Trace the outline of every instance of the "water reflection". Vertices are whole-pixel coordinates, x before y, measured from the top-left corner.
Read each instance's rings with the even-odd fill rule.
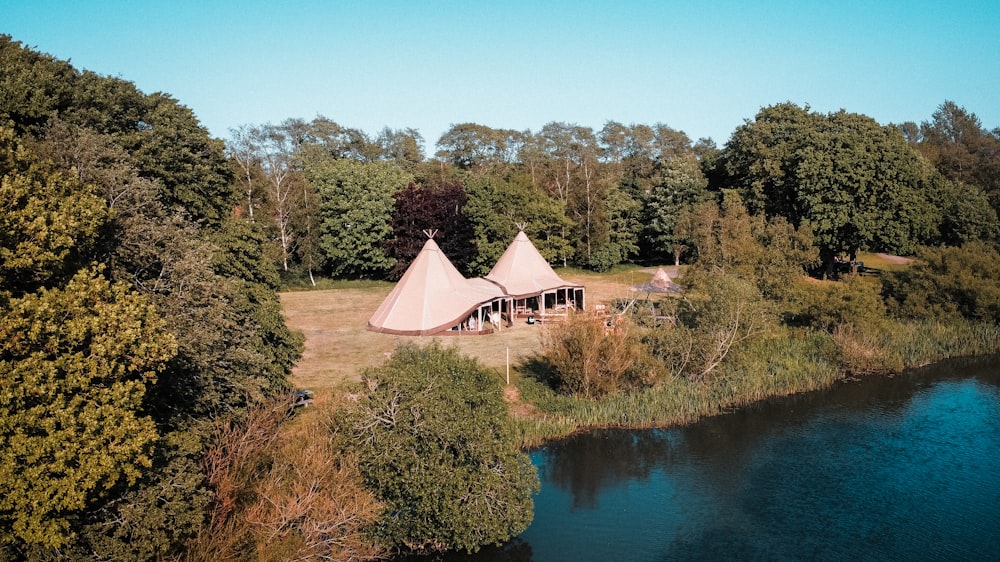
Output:
[[[772,401],[680,429],[644,431],[600,431],[574,436],[532,453],[542,477],[542,491],[536,498],[536,520],[523,535],[503,548],[487,549],[472,559],[519,561],[651,560],[786,559],[845,560],[1000,559],[1000,362],[994,359],[951,362],[895,377],[848,382],[826,391]]]

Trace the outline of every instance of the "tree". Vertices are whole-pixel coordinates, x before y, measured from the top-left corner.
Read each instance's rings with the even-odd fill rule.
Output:
[[[968,242],[978,240],[991,241],[1000,239],[1000,221],[986,193],[978,185],[949,180],[936,173],[929,183],[928,198],[939,214],[938,235],[937,242],[953,246],[960,246]]]
[[[384,162],[362,163],[345,159],[338,160],[326,159],[311,164],[306,173],[308,180],[320,193],[320,243],[327,269],[335,277],[382,277],[396,262],[383,248],[382,242],[392,235],[391,225],[394,195],[412,180],[411,176],[392,164]]]
[[[419,164],[424,161],[424,139],[417,130],[410,128],[399,130],[395,130],[385,127],[378,135],[375,141],[381,151],[381,159],[395,164],[408,172],[413,173]]]
[[[298,352],[298,341],[284,325],[277,302],[277,274],[265,254],[260,230],[246,222],[232,220],[240,198],[220,142],[211,139],[189,110],[163,94],[147,96],[126,81],[84,72],[0,38],[3,119],[12,119],[14,136],[0,132],[0,166],[4,192],[0,249],[5,249],[1,293],[4,336],[0,361],[12,370],[36,362],[27,372],[36,378],[65,373],[71,392],[53,397],[52,410],[66,410],[64,449],[49,464],[66,485],[64,490],[41,475],[32,485],[16,471],[2,474],[3,490],[55,490],[60,496],[48,504],[28,504],[20,492],[11,496],[21,514],[16,525],[3,506],[5,553],[20,558],[160,559],[177,557],[205,520],[209,496],[199,462],[212,429],[205,421],[224,412],[238,417],[251,404],[287,390],[287,375]],[[176,350],[153,378],[128,370],[144,368],[143,353],[151,354],[172,335]],[[56,549],[11,533],[36,528],[39,520],[50,520],[64,542]],[[18,388],[0,398],[16,402],[22,392],[35,392],[28,401],[63,390],[53,382],[33,389],[4,374],[3,381]],[[159,317],[149,337],[114,314],[119,313],[139,323]],[[44,358],[15,356],[14,347],[31,344],[42,350]],[[38,438],[52,423],[43,420],[18,436]],[[100,373],[123,365],[127,375],[119,383]],[[29,471],[38,468],[22,458],[7,464]],[[111,289],[100,289],[94,271],[102,271]],[[49,454],[43,445],[34,446],[38,460]],[[112,441],[100,443],[98,432],[108,431]],[[3,453],[23,454],[4,442]],[[104,474],[86,464],[100,462]],[[88,382],[83,374],[103,377]]]
[[[986,130],[977,116],[951,101],[946,101],[935,111],[930,122],[923,122],[920,127],[919,149],[937,169],[948,179],[969,185],[978,186],[987,194],[996,213],[1000,214],[1000,150],[1000,137]]]
[[[151,464],[151,446],[158,435],[153,420],[141,413],[145,391],[175,351],[174,339],[163,331],[153,306],[122,284],[111,284],[96,272],[84,270],[72,278],[64,289],[43,290],[12,301],[0,320],[0,477],[6,490],[0,497],[0,543],[20,542],[54,548],[66,546],[73,537],[70,520],[122,482],[135,482]]]
[[[717,271],[696,270],[685,275],[685,296],[676,306],[674,314],[677,319],[675,324],[655,329],[646,338],[654,356],[658,357],[674,374],[684,376],[695,381],[704,381],[709,379],[730,354],[763,337],[775,324],[772,306],[751,281]]]
[[[379,141],[372,142],[364,132],[357,129],[344,127],[324,116],[319,116],[307,123],[297,119],[287,120],[283,123],[294,131],[297,145],[301,147],[305,161],[315,160],[320,161],[328,158],[339,159],[343,158],[361,162],[375,162],[385,155]],[[408,129],[403,134],[410,134]]]
[[[766,298],[780,297],[784,291],[809,269],[816,265],[818,252],[814,245],[811,231],[808,224],[795,228],[783,217],[778,216],[768,220],[761,215],[749,215],[738,192],[724,189],[721,208],[713,202],[704,202],[681,214],[675,234],[693,249],[695,258],[691,269],[729,275],[751,282]]]
[[[483,545],[500,544],[524,530],[531,522],[533,509],[532,494],[538,491],[537,473],[526,454],[517,451],[498,377],[473,359],[460,356],[457,351],[434,344],[423,348],[410,345],[399,347],[384,365],[364,371],[357,401],[343,421],[348,447],[356,453],[365,483],[388,508],[373,530],[388,546],[416,551],[477,550]]]
[[[439,158],[463,170],[471,170],[488,173],[495,173],[514,163],[524,141],[524,133],[512,130],[496,129],[473,123],[464,123],[451,126],[437,142]]]
[[[727,144],[722,155],[729,185],[739,190],[750,212],[785,217],[796,227],[809,222],[825,262],[830,267],[836,254],[846,252],[853,254],[862,249],[902,253],[910,252],[919,244],[933,236],[936,219],[925,195],[929,170],[895,127],[882,127],[870,118],[842,111],[824,116],[787,103],[762,109],[753,121],[740,126]]]
[[[644,227],[641,234],[640,243],[642,254],[649,258],[660,260],[668,256],[673,256],[677,265],[680,252],[675,251],[683,242],[675,237],[674,231],[681,212],[699,203],[713,199],[707,188],[707,180],[702,174],[695,156],[691,154],[684,158],[673,158],[662,165],[652,181],[649,191],[642,194],[643,209],[641,215],[641,221]]]
[[[101,228],[107,223],[107,208],[92,186],[84,186],[77,177],[38,162],[32,153],[22,146],[11,129],[0,128],[0,299],[5,293],[15,295],[32,291],[46,283],[56,280],[63,281],[74,273],[87,260],[97,241]]]
[[[259,177],[262,172],[260,162],[261,142],[259,129],[245,125],[230,130],[231,139],[227,143],[227,153],[237,166],[237,180],[242,187],[242,192],[244,199],[243,207],[246,211],[248,220],[253,221],[255,209],[261,207],[262,199],[263,179]]]
[[[298,237],[293,221],[296,211],[301,205],[299,198],[302,180],[297,165],[298,145],[293,122],[280,126],[263,126],[257,135],[260,151],[258,155],[260,165],[266,182],[272,218],[276,231],[281,253],[281,263],[284,271],[288,271],[290,263]]]
[[[465,206],[468,198],[463,186],[458,182],[439,184],[421,185],[411,184],[405,189],[396,193],[392,221],[392,238],[384,244],[388,252],[397,263],[389,273],[390,278],[400,279],[427,240],[426,231],[436,231],[435,238],[442,251],[459,271],[467,273],[475,254],[472,225],[465,213]]]
[[[504,179],[493,176],[473,176],[466,179],[467,203],[465,207],[466,213],[473,226],[474,241],[478,253],[469,266],[470,273],[487,274],[500,257],[518,232],[518,227],[523,225],[527,234],[541,254],[549,261],[570,252],[570,243],[560,235],[571,222],[563,213],[563,207],[557,202],[532,186],[528,176],[521,174]]]
[[[610,190],[605,199],[608,225],[608,235],[606,241],[598,245],[592,252],[588,263],[589,267],[596,271],[606,271],[616,265],[627,261],[639,252],[638,239],[642,228],[641,217],[641,203],[635,200],[627,193],[620,189],[615,188]]]
[[[188,218],[209,227],[216,226],[231,215],[240,198],[233,181],[231,168],[225,157],[223,141],[210,137],[206,129],[199,123],[191,110],[165,94],[154,94],[145,97],[145,111],[135,130],[115,135],[122,147],[132,155],[140,171],[140,176],[158,180],[163,188],[162,202],[169,208],[181,209]]]

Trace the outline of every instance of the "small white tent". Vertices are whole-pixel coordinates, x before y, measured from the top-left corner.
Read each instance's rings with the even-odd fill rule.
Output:
[[[428,335],[452,333],[484,333],[489,331],[488,317],[510,312],[510,299],[501,289],[480,279],[469,280],[463,277],[430,237],[400,280],[368,321],[368,330],[403,335]]]

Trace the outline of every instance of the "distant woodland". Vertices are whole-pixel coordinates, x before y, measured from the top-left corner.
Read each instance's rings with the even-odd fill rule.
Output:
[[[433,404],[478,400],[474,430],[498,448],[469,447],[462,459],[485,453],[492,471],[508,475],[483,501],[517,521],[438,519],[440,528],[414,530],[431,516],[381,526],[377,541],[367,538],[385,503],[418,501],[370,491],[374,471],[396,466],[375,443],[388,438],[356,412],[330,423],[356,438],[353,445],[319,440],[298,445],[317,449],[276,452],[275,429],[293,414],[289,376],[303,341],[284,325],[277,294],[283,286],[315,283],[318,278],[396,280],[404,272],[432,228],[446,256],[467,276],[486,274],[521,226],[550,263],[604,272],[622,264],[692,264],[691,286],[712,298],[672,311],[686,339],[669,336],[658,325],[603,358],[647,357],[596,377],[573,366],[578,355],[548,347],[557,391],[589,399],[651,385],[668,376],[703,385],[714,376],[730,347],[767,331],[756,324],[733,324],[734,338],[722,344],[705,326],[725,326],[732,313],[787,329],[814,329],[847,346],[866,341],[858,334],[886,333],[882,319],[959,318],[996,325],[1000,318],[1000,296],[995,288],[1000,238],[1000,128],[989,130],[967,109],[947,100],[925,121],[884,125],[848,110],[822,114],[792,103],[776,103],[749,117],[722,146],[661,124],[606,123],[600,130],[554,121],[533,132],[456,123],[436,142],[433,157],[415,129],[362,132],[321,117],[240,126],[226,139],[212,138],[187,107],[166,93],[142,93],[128,80],[96,75],[0,35],[0,559],[210,559],[228,552],[235,559],[282,559],[290,554],[358,560],[394,550],[470,550],[513,536],[530,522],[530,492],[536,484],[523,458],[507,447],[514,439],[477,366],[442,349],[410,350],[387,368],[400,381],[421,361],[470,376],[462,392],[441,389],[434,402],[415,402],[447,443],[476,442],[450,433],[455,420],[434,417]],[[306,528],[306,519],[244,494],[248,473],[275,498],[295,495],[278,480],[261,477],[293,457],[341,460],[294,470],[322,475],[324,497],[348,498],[322,513],[353,515],[326,528]],[[788,276],[832,278],[861,251],[918,256],[928,267],[875,282],[851,279],[822,295],[797,293]],[[433,489],[459,470],[443,464],[420,484]],[[382,381],[365,391],[371,405],[392,399]],[[844,317],[847,300],[858,315],[877,314],[862,326]],[[420,400],[423,381],[394,395]],[[253,525],[238,530],[230,516],[238,509]],[[860,353],[855,370],[879,369]]]

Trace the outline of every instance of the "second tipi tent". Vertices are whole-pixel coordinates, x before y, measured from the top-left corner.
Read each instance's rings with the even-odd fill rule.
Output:
[[[564,314],[565,310],[572,308],[584,310],[584,286],[566,281],[559,277],[526,235],[521,229],[486,278],[500,287],[514,299],[515,308],[519,314]]]

